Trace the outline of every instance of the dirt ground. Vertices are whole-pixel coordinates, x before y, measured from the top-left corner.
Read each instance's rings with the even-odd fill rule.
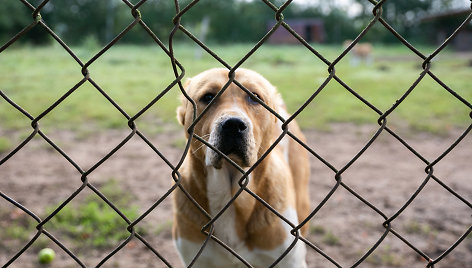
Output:
[[[394,215],[405,203],[426,178],[424,163],[388,133],[382,133],[369,149],[351,166],[342,175],[343,182],[382,212],[388,217]],[[36,137],[12,158],[0,167],[0,191],[21,203],[37,215],[44,215],[44,208],[56,204],[70,196],[81,184],[80,173],[40,137]],[[385,233],[384,218],[343,187],[339,187],[333,195],[311,221],[309,240],[344,267],[352,266]],[[420,250],[432,258],[437,258],[472,226],[472,208],[431,179],[413,202],[392,223],[392,229]],[[170,167],[142,140],[136,135],[127,144],[90,174],[89,181],[98,188],[111,178],[117,180],[122,188],[132,193],[134,201],[142,213],[168,191],[172,184]],[[358,126],[347,124],[332,125],[330,131],[305,131],[310,147],[339,170],[365,145],[376,130],[377,126]],[[47,134],[84,170],[89,169],[130,133],[126,130],[94,131],[90,130],[87,135],[64,131]],[[455,191],[468,202],[472,201],[471,165],[472,151],[472,137],[470,133],[456,148],[434,167],[434,175]],[[175,267],[182,267],[171,239],[172,206],[169,197],[147,216],[139,225],[154,229],[144,235],[146,240]],[[379,247],[358,267],[425,267],[426,263],[419,254],[390,232]],[[103,267],[166,267],[163,263],[137,239],[133,239],[128,245],[107,261]],[[444,136],[420,133],[400,133],[405,140],[427,160],[434,161],[464,130],[457,129]],[[335,184],[335,173],[312,155],[310,189],[313,209],[319,204]],[[174,126],[164,133],[146,135],[153,143],[174,165],[182,155],[183,132]],[[40,246],[35,243],[10,267],[79,267],[60,247],[50,244],[58,255],[50,266],[39,266],[36,259]],[[472,235],[470,235],[435,267],[472,267]],[[57,237],[73,250],[88,267],[95,267],[113,248],[99,250],[92,248],[75,249],[71,241]],[[17,241],[0,241],[0,265],[4,264],[24,245]],[[0,219],[0,227],[17,223],[17,212],[11,204],[0,197],[0,209],[8,216]],[[309,267],[335,267],[317,252],[308,248],[307,262]],[[72,203],[79,202],[92,191],[86,188]],[[19,133],[2,133],[0,128],[0,134],[14,136]],[[34,229],[29,237],[35,234]]]

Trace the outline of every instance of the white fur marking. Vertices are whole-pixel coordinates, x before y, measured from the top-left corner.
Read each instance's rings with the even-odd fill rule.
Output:
[[[245,267],[239,261],[214,241],[210,240],[203,250],[201,254],[196,261],[192,267],[199,268],[206,268],[229,267]],[[196,243],[181,238],[177,238],[176,245],[181,256],[186,266],[190,264],[190,263],[203,245]]]
[[[237,172],[231,172],[229,165],[223,165],[222,169],[216,169],[212,167],[207,168],[208,175],[207,178],[207,195],[211,215],[214,216],[229,202],[232,197],[231,188],[232,190],[232,181],[237,179],[241,176],[238,176]],[[215,228],[215,235],[230,246],[237,246],[242,243],[239,239],[236,233],[235,218],[235,208],[231,204],[227,209],[214,224]]]

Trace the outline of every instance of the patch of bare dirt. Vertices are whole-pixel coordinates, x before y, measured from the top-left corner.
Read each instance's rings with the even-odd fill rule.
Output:
[[[359,267],[425,267],[426,263],[418,253],[395,235],[401,236],[422,252],[433,259],[439,257],[472,226],[471,208],[472,188],[471,178],[472,138],[470,134],[450,153],[434,166],[433,178],[427,177],[425,160],[431,162],[441,155],[461,134],[460,130],[453,131],[447,136],[440,137],[429,134],[404,134],[405,141],[425,159],[420,158],[385,131],[376,140],[354,163],[349,164],[351,159],[366,145],[377,129],[377,126],[356,126],[348,124],[333,125],[330,132],[305,131],[310,147],[333,167],[331,168],[314,156],[311,157],[311,175],[310,187],[313,210],[317,207],[337,184],[334,169],[339,171],[348,166],[341,175],[342,183],[311,220],[308,240],[343,267],[352,266],[387,232],[383,223],[399,211],[425,180],[429,180],[416,198],[392,221],[388,232],[379,247]],[[149,135],[150,142],[166,157],[165,161],[136,134],[126,144],[106,161],[96,167],[98,162],[131,133],[125,130],[102,131],[80,136],[68,131],[53,132],[49,136],[79,166],[84,170],[94,169],[86,179],[99,189],[107,180],[114,179],[135,197],[133,204],[138,206],[141,213],[153,206],[172,186],[171,167],[165,162],[176,166],[184,150],[180,146],[183,135],[182,131],[174,128],[164,133]],[[14,156],[0,167],[0,191],[19,202],[37,215],[42,216],[46,207],[56,205],[70,196],[82,185],[80,172],[40,137],[36,137]],[[167,198],[138,224],[148,229],[143,238],[174,267],[182,267],[171,239],[172,206],[170,198]],[[104,267],[167,267],[140,240],[134,239],[105,263]],[[469,267],[472,262],[472,236],[468,237],[439,263],[439,267]],[[89,267],[97,265],[114,248],[100,249],[88,248],[76,250],[77,245],[63,237],[57,237]],[[7,215],[0,219],[0,228],[18,223],[24,216],[4,199],[0,198],[0,215]],[[42,267],[37,264],[36,255],[45,242],[36,242],[9,267]],[[25,244],[11,239],[0,241],[0,265],[4,264]],[[78,267],[77,263],[58,247],[49,243],[58,255],[50,267]],[[309,267],[336,267],[314,250],[308,248],[307,262]],[[86,187],[71,203],[80,202],[85,195],[93,192]],[[459,196],[442,187],[442,182]],[[27,237],[33,237],[36,232],[33,228]],[[48,230],[54,235],[54,230]]]

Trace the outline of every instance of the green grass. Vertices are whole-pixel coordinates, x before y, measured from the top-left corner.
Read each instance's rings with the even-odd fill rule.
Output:
[[[12,147],[12,145],[10,139],[6,137],[0,137],[0,154],[9,151]]]
[[[164,232],[171,232],[173,224],[173,221],[169,219],[161,223],[157,224],[157,225],[154,230],[154,232],[157,236],[158,235]]]
[[[0,89],[31,114],[36,117],[82,79],[81,68],[62,48],[56,46],[35,48],[14,45],[0,54]],[[173,81],[174,77],[169,58],[157,47],[146,46],[116,45],[93,63],[89,68],[92,79],[131,116],[138,112]],[[374,46],[376,61],[370,66],[362,65],[354,68],[350,66],[348,56],[336,65],[336,75],[367,100],[383,112],[389,109],[420,75],[422,62],[406,48],[399,46]],[[327,66],[305,48],[298,46],[276,46],[264,45],[241,66],[259,71],[279,89],[285,100],[290,112],[294,112],[321,84],[328,76]],[[401,105],[389,116],[389,125],[407,125],[410,129],[440,133],[446,132],[451,128],[470,124],[469,108],[453,97],[432,79],[428,75]],[[92,124],[100,128],[126,128],[127,123],[123,115],[114,108],[90,83],[86,82],[68,98],[40,121],[40,125],[48,127],[80,129],[82,124]],[[328,128],[332,122],[375,123],[379,116],[333,79],[297,119],[304,128]],[[459,57],[450,51],[444,51],[432,65],[432,71],[450,87],[470,103],[472,94],[468,80],[471,69],[468,65],[468,59]],[[175,56],[186,68],[186,78],[212,67],[223,66],[206,53],[199,61],[194,58],[195,46],[181,43],[175,47]],[[175,110],[178,104],[179,89],[175,86],[137,121],[137,125],[146,124],[147,119],[158,117],[167,122],[175,122]],[[28,127],[31,122],[1,99],[0,104],[0,120],[2,128],[15,129]],[[210,45],[211,49],[229,64],[234,65],[251,49],[252,45]],[[84,63],[100,50],[91,45],[71,48]],[[340,46],[315,45],[326,59],[333,61],[342,50]],[[425,54],[431,53],[433,48],[419,48]]]
[[[34,233],[31,229],[33,221],[31,220],[29,224],[23,225],[8,225],[4,230],[4,235],[3,233],[2,237],[13,239],[16,239],[22,241],[27,241],[29,237],[32,233]]]
[[[10,206],[11,209],[5,209],[8,207],[0,207],[0,241],[3,241],[0,244],[0,251],[10,252],[18,248],[23,245],[33,237],[37,232],[36,228],[37,222],[33,220],[30,216],[19,209]]]
[[[324,227],[320,225],[310,225],[309,232],[311,234],[318,235],[322,235],[326,233],[326,231]]]
[[[109,206],[95,193],[89,192],[81,201],[69,203],[45,224],[45,229],[52,233],[61,240],[73,245],[74,249],[78,250],[85,249],[92,247],[97,248],[108,248],[116,246],[131,235],[127,230],[128,224]],[[33,220],[30,216],[24,213],[16,213],[0,210],[0,240],[14,242],[14,245],[19,246],[30,240],[36,232],[36,228],[37,222]],[[129,220],[134,221],[139,215],[138,208],[131,204],[134,198],[130,193],[123,190],[115,179],[111,179],[104,184],[98,187],[101,193],[105,195]],[[173,221],[165,221],[155,228],[145,224],[136,225],[135,231],[142,235],[146,235],[150,229],[157,234],[170,230]],[[36,248],[42,248],[53,243],[48,239],[42,236],[34,244]],[[60,204],[57,204],[46,207],[41,219],[43,219],[52,213]],[[18,214],[19,216],[9,216]]]
[[[309,232],[312,235],[316,237],[315,240],[320,240],[323,244],[331,246],[336,246],[341,244],[340,239],[331,231],[320,225],[318,225],[312,224],[314,225],[310,225]]]
[[[417,222],[418,221],[411,220],[404,225],[404,230],[409,234],[424,235],[432,237],[436,237],[438,233],[438,230],[437,230],[429,224]]]
[[[330,231],[329,231],[325,233],[324,234],[322,238],[322,242],[325,244],[332,246],[340,245],[341,244],[339,238],[334,234]]]
[[[366,262],[371,264],[373,265],[385,267],[404,267],[403,260],[402,256],[401,256],[397,253],[391,250],[390,246],[388,245],[383,245],[379,248],[372,254],[367,257]]]
[[[81,247],[93,246],[94,247],[108,247],[115,246],[121,241],[125,240],[130,234],[126,229],[127,225],[125,221],[109,206],[99,197],[95,193],[90,193],[85,199],[85,201],[77,204],[68,204],[55,216],[46,224],[46,228],[67,237],[76,244]],[[119,186],[115,180],[111,180],[98,189],[129,219],[134,221],[138,216],[138,208],[129,204],[133,197],[130,194],[124,191]],[[48,214],[52,212],[57,206],[52,206],[47,209]]]

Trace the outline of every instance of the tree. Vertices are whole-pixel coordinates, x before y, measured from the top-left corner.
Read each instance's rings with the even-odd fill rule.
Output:
[[[381,17],[386,20],[388,24],[394,28],[399,34],[408,39],[415,38],[420,39],[418,35],[414,36],[414,33],[417,33],[418,27],[414,24],[420,16],[424,15],[427,11],[431,9],[432,2],[428,0],[397,0],[393,1],[386,1],[382,6],[382,12]],[[393,35],[381,25],[378,22],[370,31],[366,38],[366,40],[377,42],[396,42],[397,38]],[[360,27],[358,31],[361,31],[373,17],[373,12],[374,5],[367,0],[353,0],[362,7],[361,12],[355,19]]]
[[[3,1],[0,5],[0,33],[2,33],[0,36],[0,46],[2,45],[10,39],[24,28],[29,25],[34,21],[32,15],[32,11],[22,3],[19,1]],[[47,42],[48,38],[47,34],[41,26],[37,25],[32,29],[24,36],[20,40],[20,42],[27,40],[31,41],[35,43],[42,43]]]

